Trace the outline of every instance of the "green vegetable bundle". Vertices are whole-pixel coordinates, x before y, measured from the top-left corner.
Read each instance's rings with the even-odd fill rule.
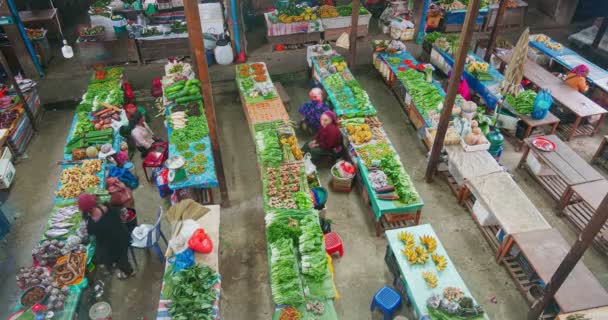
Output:
[[[313,207],[313,202],[310,193],[308,193],[304,191],[298,191],[293,194],[294,199],[298,208],[301,209],[312,209]]]
[[[207,122],[205,117],[203,115],[199,116],[189,117],[187,123],[185,127],[180,129],[173,129],[170,136],[171,144],[178,145],[183,144],[187,144],[198,141],[207,136],[209,132]]]
[[[525,90],[517,95],[516,97],[509,95],[506,96],[505,100],[517,113],[522,114],[529,114],[533,112],[534,102],[536,98],[536,92],[532,90]]]
[[[324,85],[326,89],[336,93],[343,91],[345,84],[343,79],[339,73],[334,73],[324,78],[323,81]]]
[[[267,228],[267,240],[269,244],[275,243],[277,240],[284,239],[291,239],[296,243],[302,233],[298,223],[296,220],[290,219],[292,221],[288,221],[274,220]]]
[[[368,95],[365,90],[363,90],[359,83],[355,79],[350,81],[346,82],[347,85],[351,90],[355,99],[357,109],[363,111],[370,110],[372,105]]]
[[[275,167],[281,164],[283,157],[283,151],[280,143],[278,134],[276,128],[270,127],[260,128],[260,130],[256,131],[255,136],[256,148],[258,152],[261,164],[265,166],[270,166]]]
[[[201,84],[199,80],[195,79],[190,79],[186,81],[182,80],[175,83],[165,88],[164,89],[165,98],[170,101],[174,101],[179,104],[189,102],[202,100],[202,97],[200,93]]]
[[[297,305],[304,302],[303,288],[302,283],[297,270],[296,259],[293,242],[291,239],[280,239],[270,245],[271,255],[270,259],[271,279],[271,286],[274,303],[279,304]]]
[[[165,277],[165,286],[169,285],[172,290],[168,293],[168,297],[171,301],[168,305],[170,314],[173,320],[188,320],[192,319],[203,320],[209,320],[213,319],[213,310],[214,302],[217,296],[216,290],[212,287],[218,280],[217,273],[208,266],[202,266],[197,263],[172,275]]]
[[[395,189],[400,201],[408,205],[417,203],[420,199],[410,178],[399,161],[394,157],[386,157],[381,160],[381,166],[382,170],[386,175]]]
[[[318,282],[322,282],[327,275],[328,274],[326,253],[324,248],[323,234],[319,224],[317,215],[306,215],[300,222],[300,226],[302,233],[299,238],[299,250],[301,257],[301,264],[302,274],[309,280]]]
[[[438,110],[438,105],[444,101],[444,99],[440,92],[439,88],[430,83],[426,82],[424,74],[413,69],[408,69],[405,71],[398,71],[397,78],[404,82],[408,92],[411,96],[413,101],[417,108],[421,111],[423,115],[427,116],[428,112],[432,110]]]
[[[348,4],[348,5],[341,6],[337,6],[336,9],[339,15],[342,16],[351,16],[352,14],[352,4]],[[359,6],[359,15],[366,15],[370,14],[368,10],[363,6]]]

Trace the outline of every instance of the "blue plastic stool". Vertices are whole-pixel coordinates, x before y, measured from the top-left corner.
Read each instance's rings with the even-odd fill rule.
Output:
[[[400,294],[393,289],[387,286],[383,286],[375,295],[372,301],[370,309],[373,311],[377,308],[376,307],[380,308],[384,315],[384,320],[389,320],[393,319],[393,314],[396,309],[398,309],[401,304],[401,298]]]

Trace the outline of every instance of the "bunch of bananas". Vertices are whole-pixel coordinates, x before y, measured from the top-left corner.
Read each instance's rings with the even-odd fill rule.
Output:
[[[403,231],[404,232],[400,232],[398,235],[399,240],[403,242],[407,249],[410,249],[414,247],[415,243],[414,235],[413,234],[409,232]]]
[[[425,270],[422,274],[422,276],[426,283],[430,288],[434,288],[437,287],[438,282],[438,278],[437,277],[434,273],[426,271]]]
[[[423,265],[427,262],[429,257],[428,253],[424,248],[420,246],[416,246],[414,249],[408,248],[403,249],[402,252],[407,259],[410,264],[419,264]]]
[[[372,135],[369,125],[365,124],[359,125],[346,125],[346,129],[349,134],[349,140],[353,142],[354,144],[359,145],[371,141]]]
[[[335,61],[331,63],[336,69],[339,73],[347,68],[347,63],[344,61]]]
[[[437,247],[437,242],[435,238],[431,236],[427,235],[424,235],[419,237],[419,239],[422,245],[423,245],[427,248],[428,252],[432,252],[431,253],[435,251]]]
[[[435,265],[438,272],[440,272],[447,268],[447,262],[446,258],[442,255],[433,253],[431,256],[431,258]]]
[[[318,13],[321,18],[331,18],[339,16],[339,14],[335,6],[327,5],[323,5],[318,9]]]
[[[280,142],[281,142],[282,145],[288,144],[291,151],[293,155],[296,160],[300,160],[303,159],[303,154],[302,150],[298,147],[296,138],[295,136],[291,136],[287,138],[281,138]]]
[[[301,14],[297,15],[289,15],[285,13],[280,14],[278,18],[280,22],[284,23],[288,23],[306,21],[313,21],[317,20],[317,16],[314,12],[312,8],[306,8]]]
[[[488,70],[489,64],[485,62],[474,61],[474,62],[469,63],[467,66],[467,71],[471,73],[475,71],[481,71],[485,72]]]

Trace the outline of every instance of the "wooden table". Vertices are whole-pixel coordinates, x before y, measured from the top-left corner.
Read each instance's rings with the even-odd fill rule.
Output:
[[[523,137],[519,142],[517,147],[517,151],[520,151],[524,143],[524,140],[530,137],[534,129],[545,126],[551,126],[550,135],[556,134],[555,133],[560,121],[558,117],[549,112],[544,119],[535,119],[527,115],[518,115],[520,119],[527,127]]]
[[[596,133],[607,111],[603,108],[576,90],[567,85],[561,80],[531,60],[526,59],[524,70],[524,77],[543,89],[549,89],[554,99],[573,113],[577,117],[571,126],[563,125],[559,128],[566,140],[570,140],[572,137],[586,134],[591,136]],[[501,70],[504,69],[504,65],[508,63],[511,59],[512,54],[510,52],[503,55],[496,55],[502,60]],[[594,124],[581,125],[583,120],[593,116],[600,117]]]
[[[528,9],[528,4],[521,0],[515,0],[517,6],[512,8],[511,7],[507,7],[502,17],[500,25],[499,24],[500,29],[513,28],[522,27],[526,25],[526,20]],[[489,13],[486,19],[485,30],[490,31],[494,25],[497,16],[499,5],[498,3],[494,3],[489,6]]]
[[[592,320],[604,320],[608,319],[608,306],[604,307],[597,308],[586,310],[582,310],[570,313],[559,314],[555,320],[569,320],[569,317],[579,314],[585,315],[585,319]]]
[[[410,301],[414,314],[414,319],[419,319],[428,314],[428,310],[426,301],[433,294],[441,294],[443,288],[450,287],[456,287],[462,290],[466,296],[471,297],[475,303],[475,299],[460,276],[457,270],[430,224],[426,224],[417,226],[385,231],[386,237],[388,243],[385,258],[390,271],[395,277],[396,288]],[[403,242],[398,238],[398,234],[405,231],[412,233],[419,246],[419,236],[426,235],[434,237],[437,241],[437,248],[434,252],[445,257],[447,261],[447,266],[445,270],[437,272],[433,263],[429,261],[423,265],[411,265],[401,251],[405,248]],[[438,278],[438,286],[432,289],[428,287],[422,277],[423,271],[429,271],[435,273]],[[486,313],[483,319],[489,319]]]
[[[526,167],[532,175],[551,195],[556,200],[560,201],[568,188],[575,185],[604,179],[602,175],[597,171],[560,139],[554,135],[542,136],[556,144],[556,150],[551,152],[540,151],[532,145],[533,138],[526,139],[523,154],[518,167]],[[543,172],[533,172],[536,170],[529,164],[539,162]],[[528,160],[528,156],[533,157]]]
[[[472,214],[474,220],[481,230],[484,236],[492,248],[496,251],[498,260],[509,250],[512,244],[512,240],[511,235],[529,231],[550,229],[551,227],[542,215],[526,195],[513,180],[509,174],[504,172],[500,172],[472,178],[466,181],[467,189],[462,199],[473,213],[472,207],[473,203],[468,194],[469,192],[473,194],[475,200],[480,202],[481,206],[494,217],[497,223],[496,225],[484,225]],[[504,234],[503,241],[499,242],[496,235],[502,230]]]
[[[608,193],[608,181],[603,179],[587,183],[580,184],[570,187],[565,191],[559,206],[560,211],[559,215],[564,215],[579,232],[586,226],[597,211],[603,199]],[[594,240],[594,244],[604,253],[608,253],[608,224],[605,224],[600,232]],[[572,199],[578,199],[575,201]]]
[[[515,234],[512,237],[531,267],[545,284],[549,282],[555,271],[566,255],[570,248],[570,244],[566,242],[557,229],[548,229],[546,230],[539,230]],[[608,293],[581,260],[571,272],[561,287],[557,292],[554,299],[561,311],[565,313],[601,307],[608,305]],[[518,287],[523,294],[527,294],[527,289],[518,283]]]
[[[602,140],[597,150],[591,160],[592,165],[593,164],[600,161],[597,160],[599,159],[603,160],[600,162],[605,163],[608,159],[604,159],[603,153],[605,149],[608,144],[608,135],[605,135],[602,139]]]
[[[447,178],[450,187],[455,194],[459,202],[462,202],[466,187],[465,182],[473,178],[503,171],[501,167],[493,157],[486,150],[473,152],[465,152],[461,145],[449,145],[445,147],[448,158],[448,170],[449,174]]]

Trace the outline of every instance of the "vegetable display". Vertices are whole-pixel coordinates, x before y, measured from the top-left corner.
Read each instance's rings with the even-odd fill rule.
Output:
[[[218,278],[216,272],[207,266],[196,263],[185,269],[179,271],[168,277],[165,277],[165,286],[169,286],[172,290],[168,294],[167,298],[172,301],[168,304],[170,317],[175,320],[187,320],[191,319],[210,320],[214,318],[212,313],[217,294],[213,286],[217,281]]]
[[[505,100],[517,113],[522,114],[528,114],[532,113],[534,107],[534,103],[536,98],[536,92],[532,90],[527,90],[520,92],[517,96],[509,95],[505,96]]]
[[[407,69],[406,71],[398,71],[397,78],[403,81],[415,105],[425,117],[428,117],[430,111],[437,111],[440,104],[443,104],[444,99],[440,92],[440,89],[432,84],[427,82],[423,73],[412,69]]]
[[[299,250],[301,257],[301,263],[302,273],[306,278],[310,278],[317,281],[322,281],[327,274],[327,259],[324,247],[323,235],[319,225],[318,218],[314,215],[307,215],[301,220],[300,225],[302,232],[299,238]]]
[[[413,204],[419,202],[420,198],[412,183],[411,179],[404,169],[400,162],[394,157],[384,157],[381,161],[381,166],[382,170],[387,176],[393,186],[394,186],[400,201],[406,204]]]
[[[307,196],[310,200],[310,195],[305,193],[303,194],[297,192],[308,190],[305,186],[304,168],[302,164],[297,163],[281,165],[279,168],[267,167],[264,178],[265,182],[265,190],[268,200],[267,205],[271,208],[300,209],[310,209],[312,205],[311,201],[306,201],[302,198]]]
[[[271,257],[270,255],[271,284],[273,299],[276,304],[281,304],[296,305],[304,302],[303,289],[301,280],[297,272],[296,257],[294,250],[293,240],[289,239],[280,239],[270,245]]]

